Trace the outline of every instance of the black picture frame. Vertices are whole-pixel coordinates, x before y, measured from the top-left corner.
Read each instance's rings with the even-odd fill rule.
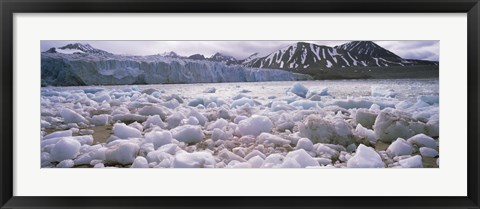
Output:
[[[480,5],[478,0],[411,0],[407,1],[393,0],[279,0],[158,0],[70,0],[0,0],[1,14],[1,54],[0,59],[1,67],[1,89],[0,93],[1,107],[0,117],[2,121],[0,143],[1,160],[0,165],[0,202],[1,208],[185,208],[375,208],[479,208],[479,155],[480,147],[478,142],[480,130],[478,126],[479,110],[479,52],[479,21]],[[468,155],[468,195],[464,197],[347,197],[185,197],[30,197],[13,196],[13,120],[13,110],[15,106],[13,102],[13,34],[13,13],[204,13],[202,12],[223,13],[277,13],[281,12],[296,13],[468,13],[468,19],[468,145],[467,151]],[[455,179],[444,179],[449,182]]]

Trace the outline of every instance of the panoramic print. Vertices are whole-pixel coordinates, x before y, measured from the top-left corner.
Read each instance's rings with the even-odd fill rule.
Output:
[[[439,41],[388,41],[362,40],[340,41],[126,41],[67,41],[41,40],[41,112],[40,131],[41,168],[242,168],[246,169],[277,168],[439,168]]]

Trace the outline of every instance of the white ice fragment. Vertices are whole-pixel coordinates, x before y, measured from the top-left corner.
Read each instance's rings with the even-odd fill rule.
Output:
[[[181,142],[190,143],[196,143],[201,141],[205,136],[200,126],[188,125],[184,125],[175,128],[171,130],[173,137],[177,140]]]
[[[355,134],[361,139],[365,139],[369,141],[370,143],[375,144],[377,140],[377,139],[376,135],[374,131],[363,127],[362,124],[358,124],[355,130]]]
[[[364,127],[371,129],[374,124],[377,117],[377,114],[369,110],[362,108],[357,110],[354,116],[354,119],[356,123],[360,124]]]
[[[265,159],[261,167],[266,168],[270,168],[277,167],[281,166],[283,162],[285,157],[283,155],[276,153],[275,154],[271,154],[265,158]]]
[[[314,147],[312,141],[311,141],[307,138],[302,138],[297,141],[296,149],[303,149],[307,151],[313,151],[314,149]]]
[[[247,98],[243,97],[242,98],[235,100],[231,103],[231,108],[234,108],[246,105],[253,106],[257,105],[256,104],[256,102],[252,99]]]
[[[139,156],[137,157],[136,157],[133,163],[130,168],[149,168],[148,162],[147,161],[144,157],[140,156]]]
[[[388,109],[383,109],[377,117],[374,124],[373,129],[378,139],[384,142],[391,142],[398,138],[408,138],[414,135],[414,131],[409,127],[409,123],[406,119],[401,116],[394,113],[388,111]]]
[[[147,120],[145,122],[145,128],[152,128],[153,126],[157,126],[161,128],[165,128],[165,123],[164,123],[159,115],[154,115],[152,116],[148,116]]]
[[[42,138],[42,140],[50,139],[52,138],[63,137],[67,137],[72,136],[72,131],[70,130],[67,130],[63,131],[57,131],[47,135]]]
[[[265,116],[261,116],[255,115],[251,117],[243,120],[238,123],[238,129],[239,133],[243,136],[248,135],[252,135],[257,136],[262,133],[264,132],[268,133],[272,130],[273,126],[273,124],[271,120],[267,117]]]
[[[413,148],[411,144],[404,139],[400,138],[399,138],[391,144],[387,149],[387,153],[388,152],[390,156],[394,156],[411,155],[413,152]]]
[[[290,144],[290,141],[282,138],[278,136],[268,133],[261,133],[256,139],[258,143],[267,144],[273,144],[277,146],[281,146],[285,145]]]
[[[169,144],[173,142],[173,138],[171,133],[169,132],[171,131],[157,131],[155,130],[145,134],[145,138],[147,142],[149,142],[153,143],[154,147],[154,149],[156,149],[166,144]]]
[[[415,155],[417,156],[410,157],[405,159],[399,160],[399,164],[404,168],[423,168],[422,157],[419,155]]]
[[[300,83],[295,83],[289,90],[289,92],[291,92],[301,97],[305,98],[307,94],[308,90],[309,89],[305,87],[305,86]]]
[[[176,112],[174,113],[168,117],[166,119],[167,124],[168,124],[167,128],[171,129],[176,127],[180,125],[181,125],[182,120],[186,118],[185,117],[181,112]]]
[[[106,114],[103,114],[99,115],[94,115],[90,120],[90,122],[96,126],[103,126],[109,124],[110,120],[109,122],[111,116],[110,116]]]
[[[184,125],[186,124],[191,125],[199,125],[199,121],[196,117],[190,116],[187,118],[182,120],[181,124]]]
[[[382,168],[386,167],[380,156],[373,148],[360,144],[358,147],[354,156],[348,160],[347,165],[348,168]]]
[[[371,95],[374,97],[390,97],[392,98],[396,96],[398,94],[392,89],[387,89],[377,86],[372,86],[371,89]]]
[[[216,164],[215,159],[212,155],[211,153],[206,152],[202,152],[188,153],[184,152],[176,155],[173,163],[173,167],[178,168],[214,168],[215,164]]]
[[[135,143],[128,140],[117,140],[107,145],[109,146],[107,150],[105,152],[105,158],[106,162],[108,162],[112,164],[118,164],[127,165],[133,163],[137,155],[139,150],[139,146]]]
[[[75,165],[73,161],[74,160],[68,159],[62,161],[55,166],[58,168],[71,168]]]
[[[221,129],[222,129],[226,126],[228,125],[228,121],[224,120],[226,119],[221,118],[219,119],[218,119],[214,122],[208,125],[206,130],[212,130],[216,128]]]
[[[313,159],[311,155],[309,155],[306,151],[302,149],[297,149],[299,150],[292,151],[287,154],[285,158],[285,162],[288,158],[291,158],[295,160],[300,166],[302,168],[304,168],[310,166],[319,166],[319,164],[317,160]]]
[[[255,156],[251,158],[247,161],[251,166],[253,168],[260,168],[262,165],[264,161],[265,160],[261,157],[259,156]]]
[[[121,139],[125,139],[132,138],[141,137],[141,133],[138,129],[131,127],[128,126],[123,123],[116,123],[113,127],[113,134],[119,138]]]
[[[439,152],[437,150],[427,147],[421,147],[419,150],[421,155],[424,157],[435,157],[439,155]]]
[[[68,124],[69,123],[79,123],[83,122],[84,123],[88,123],[88,121],[81,115],[72,110],[65,108],[59,112],[60,116],[64,119],[64,122]]]
[[[216,88],[214,87],[209,87],[205,89],[204,88],[203,93],[215,93],[216,92]]]
[[[435,140],[431,137],[428,136],[424,134],[418,134],[414,136],[413,136],[407,140],[410,143],[418,146],[419,147],[428,147],[433,149],[437,149],[437,144]]]
[[[78,141],[71,138],[65,137],[67,138],[61,138],[55,144],[52,149],[50,153],[51,157],[51,160],[56,162],[60,162],[67,159],[74,159],[79,153],[80,148],[81,144]]]

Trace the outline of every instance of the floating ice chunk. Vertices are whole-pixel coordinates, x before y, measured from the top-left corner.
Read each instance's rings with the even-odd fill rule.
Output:
[[[151,116],[158,115],[162,118],[165,119],[166,117],[170,112],[168,109],[160,107],[154,106],[144,106],[146,107],[142,107],[138,112],[138,114],[145,116]]]
[[[285,145],[290,144],[290,141],[282,138],[278,136],[268,133],[262,133],[257,137],[257,141],[258,143],[269,144],[273,144],[277,146],[281,146]]]
[[[67,138],[62,138],[56,142],[52,149],[50,153],[51,159],[52,161],[56,162],[60,162],[67,159],[74,159],[79,153],[80,148],[81,144],[78,141],[71,138],[65,137]]]
[[[308,88],[307,88],[300,83],[295,83],[289,90],[289,92],[291,92],[301,97],[305,98],[307,94],[308,90]]]
[[[348,160],[347,165],[348,168],[383,168],[386,166],[385,165],[380,156],[373,148],[367,147],[365,145],[361,144],[358,147],[354,156]]]
[[[399,138],[391,144],[387,149],[387,151],[391,156],[395,156],[410,155],[413,153],[413,148],[411,144],[404,139],[400,138]]]
[[[390,112],[385,108],[377,117],[374,124],[373,129],[378,139],[384,142],[390,142],[398,138],[409,138],[415,134],[413,130],[409,126],[409,122],[404,118],[400,116]]]
[[[136,157],[133,163],[130,168],[149,168],[148,162],[147,161],[144,157],[140,156],[139,156],[137,157]]]
[[[421,155],[424,157],[437,157],[439,154],[437,150],[427,147],[421,147],[419,150]]]
[[[116,123],[113,127],[113,134],[119,138],[122,139],[134,138],[142,136],[140,131],[137,129],[128,126],[123,123]]]
[[[196,143],[201,141],[205,136],[200,126],[188,125],[184,125],[175,128],[171,130],[171,132],[174,138],[179,141],[187,143]]]
[[[377,139],[376,135],[374,131],[363,127],[362,124],[358,124],[355,130],[355,134],[361,139],[365,139],[369,141],[370,143],[375,144],[377,140]]]
[[[258,157],[257,156],[263,159],[267,158],[266,157],[265,154],[264,154],[261,152],[257,150],[254,150],[252,151],[245,156],[244,159],[249,160],[254,157]]]
[[[191,125],[199,125],[199,122],[197,118],[192,116],[190,116],[187,118],[182,120],[181,124],[184,125],[186,124]]]
[[[236,116],[234,119],[234,123],[238,124],[239,122],[243,120],[248,118],[248,117],[240,115]]]
[[[301,100],[299,101],[295,101],[289,104],[290,105],[292,106],[301,108],[306,110],[309,109],[318,107],[318,102],[314,101],[305,100]]]
[[[248,135],[252,135],[257,136],[262,133],[264,132],[268,133],[272,130],[273,126],[273,124],[271,120],[267,117],[265,116],[261,116],[255,115],[251,117],[243,120],[238,123],[238,129],[239,133],[243,136]]]
[[[313,151],[314,149],[312,141],[311,141],[307,138],[302,138],[297,141],[296,149],[303,149],[307,151]]]
[[[431,105],[436,104],[440,103],[439,102],[439,96],[437,95],[421,95],[423,96],[419,96],[418,95],[417,100],[422,101]]]
[[[396,96],[398,94],[392,89],[387,89],[377,86],[372,86],[371,89],[371,95],[374,97],[390,97],[392,98]]]
[[[262,165],[264,161],[264,159],[259,156],[255,156],[251,158],[247,161],[251,166],[253,168],[260,168]]]
[[[321,99],[321,96],[326,96],[330,95],[328,91],[328,88],[324,88],[320,89],[313,89],[309,90],[306,96],[306,98],[311,100]],[[318,101],[320,100],[316,100]]]
[[[399,164],[404,168],[423,168],[422,157],[419,155],[417,155],[412,157],[400,160],[399,159]]]
[[[340,144],[345,146],[351,143],[353,139],[352,127],[346,122],[342,119],[336,119],[329,121],[317,115],[309,115],[299,126],[300,136],[305,137],[309,139],[315,143],[327,143]]]
[[[414,136],[413,136],[407,140],[409,143],[417,145],[419,147],[428,147],[433,149],[437,149],[437,143],[433,138],[428,136],[424,134],[418,134]]]
[[[105,152],[105,157],[106,162],[113,164],[120,164],[125,165],[132,164],[134,161],[137,155],[139,150],[139,146],[135,143],[128,140],[117,140],[111,143],[110,143],[108,148]]]
[[[185,117],[182,113],[178,112],[176,112],[174,113],[168,117],[167,117],[166,121],[168,125],[167,127],[170,129],[174,128],[180,125],[182,120],[186,118]]]
[[[50,139],[52,138],[63,137],[67,137],[72,136],[72,131],[70,130],[67,130],[63,131],[57,131],[47,135],[42,138],[42,140]]]
[[[282,164],[285,157],[283,155],[276,153],[275,154],[271,154],[265,158],[265,159],[261,167],[265,168],[269,168],[278,167]]]
[[[219,140],[225,140],[229,139],[233,137],[231,134],[226,133],[222,130],[218,128],[215,128],[213,131],[211,136],[212,140],[216,141]]]
[[[235,108],[241,106],[243,106],[247,104],[250,106],[255,106],[256,104],[256,102],[252,99],[247,98],[243,97],[237,100],[234,100],[231,104],[231,108]]]
[[[207,130],[212,130],[216,128],[221,129],[222,129],[228,125],[228,121],[224,120],[226,119],[221,118],[219,119],[218,119],[214,122],[210,124],[207,126]]]
[[[203,93],[215,93],[216,92],[216,88],[214,87],[210,87],[205,89],[204,88]]]
[[[166,125],[165,124],[162,120],[159,115],[155,115],[151,116],[148,116],[147,120],[145,122],[145,128],[150,128],[154,126],[157,126],[161,128],[165,128]]]
[[[135,114],[117,114],[112,117],[113,122],[114,121],[119,121],[126,122],[131,121],[144,122],[147,118],[146,116]]]
[[[111,116],[110,116],[106,114],[103,114],[99,115],[94,115],[90,120],[90,122],[96,126],[103,126],[109,124],[110,120],[109,122]]]
[[[287,154],[285,158],[285,160],[286,162],[286,159],[291,158],[295,160],[300,166],[302,168],[304,168],[310,166],[319,166],[319,165],[318,161],[312,158],[306,151],[302,149],[297,149],[299,150],[292,151]]]
[[[354,117],[355,122],[360,124],[364,127],[371,129],[375,122],[377,115],[377,114],[371,111],[361,108],[363,109],[358,109],[355,114]]]
[[[65,108],[59,112],[60,116],[64,119],[64,122],[68,124],[69,123],[88,123],[88,121],[81,115],[77,113],[72,110]]]
[[[171,133],[169,132],[171,131],[152,131],[150,132],[145,134],[145,137],[146,141],[153,143],[154,147],[154,149],[156,149],[166,144],[169,144],[173,142],[173,138]]]
[[[73,160],[69,159],[65,159],[67,160],[64,160],[59,163],[58,163],[56,167],[59,168],[71,168],[75,165]]]
[[[215,164],[216,164],[215,159],[210,153],[206,152],[202,152],[188,153],[184,152],[176,155],[173,163],[173,167],[178,168],[214,168]]]

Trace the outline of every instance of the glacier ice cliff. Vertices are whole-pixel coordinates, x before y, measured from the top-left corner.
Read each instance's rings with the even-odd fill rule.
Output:
[[[106,54],[102,55],[96,54],[73,54],[41,53],[41,82],[42,86],[66,86],[99,85],[152,84],[189,83],[232,82],[278,81],[283,81],[306,80],[313,79],[308,75],[294,73],[282,70],[272,69],[268,69],[250,68],[239,65],[227,65],[221,62],[216,62],[204,60],[198,60],[183,58],[171,58],[158,55],[144,56],[129,56]]]

